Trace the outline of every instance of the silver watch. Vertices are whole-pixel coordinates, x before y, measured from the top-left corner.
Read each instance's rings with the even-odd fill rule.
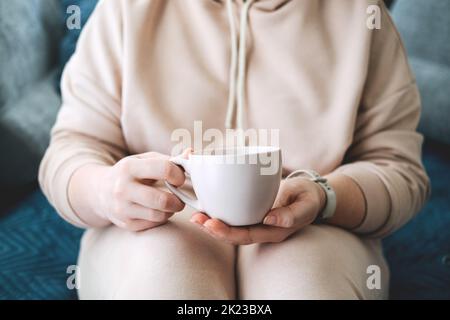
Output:
[[[299,176],[306,176],[312,181],[318,184],[325,191],[326,197],[326,203],[325,207],[319,215],[319,220],[323,220],[331,218],[334,214],[336,209],[336,195],[334,190],[329,184],[327,180],[321,176],[316,172],[312,170],[296,170],[287,176],[286,180],[287,179]]]

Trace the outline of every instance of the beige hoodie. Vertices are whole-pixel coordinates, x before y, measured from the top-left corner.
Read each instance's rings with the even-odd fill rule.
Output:
[[[354,179],[362,189],[366,199],[367,213],[364,222],[354,231],[366,235],[381,237],[391,233],[409,220],[423,206],[429,191],[429,182],[420,160],[422,137],[415,131],[420,113],[420,97],[398,34],[382,1],[356,0],[259,0],[246,4],[241,0],[108,0],[101,1],[82,33],[76,52],[66,67],[62,82],[63,105],[52,133],[51,144],[41,165],[40,183],[49,200],[64,218],[78,226],[87,227],[72,209],[67,194],[68,183],[75,170],[88,163],[113,164],[125,155],[154,151],[169,154],[174,144],[170,135],[177,127],[193,131],[194,120],[202,120],[204,129],[211,128],[224,129],[226,125],[237,125],[246,128],[279,129],[284,168],[288,171],[309,167],[323,174],[338,171]],[[367,9],[372,3],[381,7],[381,29],[370,30],[366,24],[368,18]]]

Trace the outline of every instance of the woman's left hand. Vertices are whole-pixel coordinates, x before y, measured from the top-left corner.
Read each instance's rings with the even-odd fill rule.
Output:
[[[300,229],[312,223],[323,209],[326,202],[326,195],[324,191],[317,183],[301,177],[296,177],[282,181],[279,191],[272,210],[268,212],[262,224],[242,227],[233,227],[228,225],[217,219],[208,217],[205,213],[196,212],[192,215],[191,222],[196,223],[203,230],[215,238],[236,245],[246,245],[254,243],[281,242]]]

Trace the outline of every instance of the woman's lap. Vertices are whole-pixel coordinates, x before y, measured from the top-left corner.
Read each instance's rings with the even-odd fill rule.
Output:
[[[79,295],[81,299],[234,299],[236,290],[234,285],[235,247],[216,241],[211,241],[210,237],[189,222],[190,210],[186,209],[182,212],[177,214],[165,225],[142,232],[134,233],[113,226],[100,230],[88,230],[83,237],[79,258],[81,277]]]
[[[237,274],[239,278],[239,298],[246,299],[386,299],[388,294],[389,272],[382,253],[380,241],[376,240],[364,240],[344,230],[335,227],[323,225],[319,226],[312,225],[305,228],[284,241],[276,244],[258,244],[239,248],[237,258]],[[380,270],[380,289],[368,289],[367,280],[372,273],[368,273],[368,266],[378,266]]]
[[[388,273],[378,241],[365,241],[345,231],[330,226],[309,226],[281,243],[235,247],[212,239],[188,221],[191,210],[185,209],[164,226],[138,233],[129,232],[113,226],[100,230],[89,230],[84,234],[79,259],[81,277],[79,294],[81,299],[282,299],[385,298],[388,287]],[[366,272],[368,265],[378,265],[381,269],[382,285],[381,289],[369,290],[365,284],[368,276]]]

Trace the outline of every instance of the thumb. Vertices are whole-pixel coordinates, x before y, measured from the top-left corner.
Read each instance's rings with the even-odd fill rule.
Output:
[[[295,218],[292,210],[289,205],[288,206],[275,208],[270,211],[266,216],[263,222],[263,224],[267,225],[280,227],[287,228],[293,227]]]
[[[285,228],[300,228],[307,225],[312,223],[315,218],[314,210],[307,202],[301,201],[296,201],[286,206],[272,209],[266,216],[262,224],[273,226]]]
[[[290,204],[288,200],[291,196],[290,189],[282,185],[278,193],[273,206],[272,210],[268,212],[262,224],[268,225],[289,228],[293,223],[294,219],[293,215],[292,210],[289,206]]]

